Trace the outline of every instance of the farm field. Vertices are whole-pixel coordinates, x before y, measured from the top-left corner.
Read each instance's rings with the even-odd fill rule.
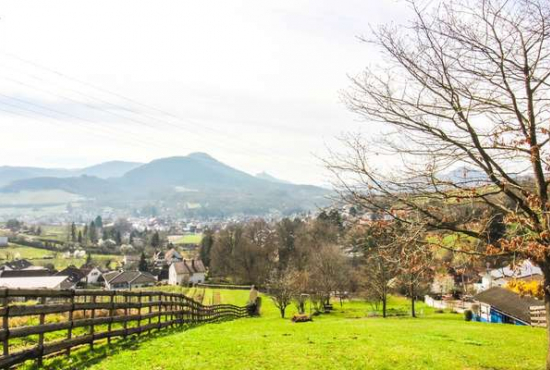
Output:
[[[202,234],[200,233],[192,233],[194,234],[176,235],[168,236],[168,239],[171,243],[176,244],[198,244],[201,242],[202,238]]]
[[[296,324],[281,318],[270,300],[264,296],[261,317],[200,326],[183,331],[123,342],[109,350],[104,345],[95,355],[85,350],[70,361],[62,359],[52,360],[46,368],[73,368],[98,370],[155,369],[335,369],[434,369],[438,370],[455,369],[472,370],[503,369],[523,369],[535,370],[544,368],[546,339],[544,330],[518,326],[464,322],[462,315],[436,312],[422,304],[417,305],[422,316],[416,319],[399,317],[385,319],[367,316],[372,307],[360,301],[344,302],[342,307],[335,302],[335,312],[315,317],[313,322]],[[207,289],[202,293],[205,300],[216,298],[223,303],[245,304],[248,296],[247,291]],[[392,298],[390,306],[395,311],[407,310],[407,302],[400,298]],[[294,313],[294,307],[289,307],[288,318]],[[198,294],[189,290],[189,295]]]
[[[35,265],[41,266],[45,266],[49,264],[53,264],[57,270],[63,269],[70,265],[80,266],[86,262],[86,258],[64,258],[61,252],[55,252],[43,249],[24,246],[14,244],[10,244],[8,247],[0,248],[0,264],[12,259],[27,259]],[[104,266],[109,261],[115,263],[121,260],[121,256],[115,255],[106,255],[92,254],[92,258],[97,264]]]

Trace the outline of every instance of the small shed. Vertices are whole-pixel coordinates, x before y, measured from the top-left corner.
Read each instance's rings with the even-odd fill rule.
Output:
[[[497,287],[493,287],[474,296],[474,300],[479,304],[473,309],[474,320],[482,322],[497,323],[506,323],[518,325],[531,325],[530,306],[543,306],[543,301],[530,297],[523,297],[507,289]]]

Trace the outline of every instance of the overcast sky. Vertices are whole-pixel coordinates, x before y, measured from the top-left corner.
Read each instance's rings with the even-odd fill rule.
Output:
[[[404,2],[389,0],[283,0],[269,1],[205,0],[197,1],[165,0],[129,0],[49,1],[4,0],[0,12],[0,164],[54,167],[80,167],[111,160],[149,161],[161,157],[183,155],[197,151],[206,152],[228,164],[251,173],[266,171],[275,176],[298,183],[324,184],[328,177],[315,157],[326,154],[325,146],[336,147],[335,137],[363,126],[339,101],[339,92],[348,85],[347,75],[356,75],[367,65],[379,62],[377,50],[359,42],[355,36],[369,34],[369,25],[404,21],[409,13]]]

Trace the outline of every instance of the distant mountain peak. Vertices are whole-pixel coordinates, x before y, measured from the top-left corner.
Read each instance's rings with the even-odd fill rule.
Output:
[[[187,157],[192,158],[204,159],[213,160],[217,160],[205,152],[194,152],[189,154],[188,153]]]
[[[261,179],[266,180],[271,182],[287,184],[291,184],[291,182],[285,180],[279,179],[271,175],[265,171],[263,171],[255,175],[255,177]]]

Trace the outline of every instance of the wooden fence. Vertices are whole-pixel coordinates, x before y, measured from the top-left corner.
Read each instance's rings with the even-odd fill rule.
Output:
[[[27,360],[34,359],[41,365],[43,357],[63,353],[70,355],[71,349],[78,346],[89,345],[92,350],[95,342],[102,340],[111,343],[111,338],[143,333],[170,327],[239,318],[248,316],[246,307],[240,307],[228,304],[205,306],[181,294],[152,291],[60,290],[0,289],[0,298],[3,302],[0,312],[2,319],[2,327],[0,331],[0,340],[3,344],[3,353],[0,357],[0,368],[8,369]]]
[[[545,327],[547,326],[546,317],[546,313],[545,306],[531,306],[530,308],[531,324],[532,326],[539,327]]]

